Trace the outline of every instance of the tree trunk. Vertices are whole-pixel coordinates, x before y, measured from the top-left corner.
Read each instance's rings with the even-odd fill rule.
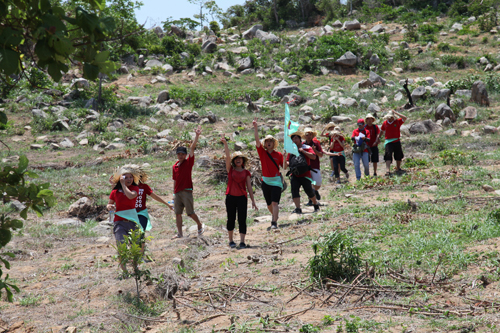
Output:
[[[277,6],[276,1],[278,0],[273,0],[273,8],[276,21],[276,22],[279,26],[279,20],[277,10]]]

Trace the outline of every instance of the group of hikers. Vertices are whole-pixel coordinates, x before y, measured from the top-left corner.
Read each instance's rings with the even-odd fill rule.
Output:
[[[253,124],[256,147],[260,159],[262,175],[261,186],[266,205],[271,215],[271,229],[278,229],[280,196],[287,186],[282,170],[290,176],[290,185],[292,197],[295,207],[292,213],[301,214],[300,188],[302,188],[309,200],[306,206],[313,206],[315,212],[319,212],[321,196],[319,192],[322,182],[319,159],[325,155],[329,156],[332,170],[331,176],[340,185],[340,170],[345,174],[345,178],[349,179],[349,173],[346,168],[346,141],[339,127],[335,126],[331,132],[324,131],[319,135],[329,137],[329,149],[325,152],[317,138],[317,132],[310,128],[305,128],[303,132],[298,130],[288,135],[297,148],[297,154],[288,153],[286,159],[278,149],[278,141],[273,135],[267,135],[261,140],[259,136],[257,119],[254,119]],[[147,196],[165,205],[175,212],[177,232],[172,239],[183,238],[183,212],[197,223],[197,235],[202,235],[205,229],[194,209],[192,171],[195,158],[195,150],[201,131],[201,125],[195,130],[195,137],[188,150],[181,146],[176,149],[177,161],[172,167],[172,177],[174,185],[174,201],[172,205],[162,199],[147,185],[149,165],[128,164],[118,169],[109,180],[114,186],[109,198],[108,210],[114,214],[114,226],[113,230],[117,243],[124,242],[124,236],[139,228],[144,233],[152,228],[146,206]],[[363,164],[365,176],[369,176],[369,163],[373,163],[373,176],[377,176],[377,164],[380,160],[378,147],[381,137],[385,138],[385,150],[386,176],[392,176],[390,169],[393,158],[396,162],[395,174],[400,174],[404,172],[401,168],[401,162],[404,156],[400,141],[400,128],[407,118],[399,113],[390,110],[384,118],[384,122],[380,128],[375,124],[376,118],[369,113],[364,119],[358,119],[356,128],[351,134],[354,167],[357,181],[361,179],[361,163]],[[230,248],[237,248],[233,235],[237,218],[240,236],[239,249],[246,248],[245,238],[247,230],[248,195],[253,209],[257,209],[251,182],[251,174],[246,168],[248,158],[240,151],[230,153],[226,138],[223,134],[220,140],[224,146],[226,168],[228,175],[225,201],[227,216],[227,228]]]

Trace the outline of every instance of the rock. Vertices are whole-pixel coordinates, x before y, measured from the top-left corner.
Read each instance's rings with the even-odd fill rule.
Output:
[[[350,122],[353,120],[349,117],[343,116],[332,116],[331,118],[331,122],[336,123]]]
[[[438,190],[438,186],[436,185],[431,185],[433,186],[429,186],[428,189],[429,192],[436,192]]]
[[[415,88],[412,93],[411,95],[414,102],[415,102],[421,99],[425,99],[425,98],[427,94],[427,90],[422,86],[418,86],[420,87]]]
[[[400,74],[404,72],[405,71],[401,68],[394,68],[394,71],[398,74]]]
[[[79,79],[74,79],[72,83],[71,88],[90,88],[90,84],[89,84],[88,80],[87,80],[83,78],[77,78]]]
[[[65,120],[60,119],[56,121],[52,124],[52,129],[55,130],[70,130],[70,128],[68,124]]]
[[[476,119],[478,115],[477,110],[477,109],[471,106],[469,106],[467,107],[460,112],[462,113],[463,111],[464,115],[464,119],[467,120],[472,120]]]
[[[108,145],[103,149],[109,150],[120,149],[125,148],[126,145],[123,143],[112,143]]]
[[[458,90],[453,93],[457,96],[471,97],[472,91],[470,90]]]
[[[430,86],[432,86],[435,82],[434,78],[430,77],[426,77],[426,78],[423,79],[427,82],[427,84]]]
[[[449,117],[445,117],[442,121],[442,126],[444,127],[448,127],[452,125],[452,122],[450,118]],[[441,121],[440,119],[439,121]]]
[[[69,139],[68,138],[64,138],[59,144],[61,147],[66,148],[70,148],[74,147],[74,146],[73,142]]]
[[[150,96],[146,96],[140,97],[131,96],[127,98],[127,101],[131,103],[132,104],[137,104],[142,107],[149,107],[153,100]]]
[[[371,83],[376,83],[378,82],[384,85],[386,84],[386,80],[384,79],[379,75],[372,71],[370,71],[369,76],[369,81],[373,82]]]
[[[394,100],[395,101],[401,101],[403,97],[403,94],[400,92],[399,92],[395,95]]]
[[[311,123],[312,119],[311,117],[304,115],[300,115],[299,118],[299,123],[303,124],[307,124]]]
[[[404,48],[405,49],[409,49],[409,44],[405,41],[404,41],[400,43],[400,47]]]
[[[102,236],[98,238],[94,241],[97,243],[107,243],[109,242],[111,238],[106,236]]]
[[[498,129],[496,127],[487,125],[483,127],[483,130],[485,134],[494,134],[498,132]]]
[[[438,99],[446,99],[450,96],[451,90],[449,89],[440,89],[437,94],[436,97]]]
[[[247,149],[248,145],[242,142],[235,142],[234,146],[235,148],[235,150],[243,150]]]
[[[496,66],[495,66],[493,70],[496,71],[500,71],[500,64]]]
[[[259,39],[264,43],[274,44],[278,44],[280,41],[280,39],[275,35],[274,34],[265,32],[259,29],[259,30],[256,31],[255,36],[255,37]]]
[[[74,218],[65,218],[67,219],[62,219],[51,221],[56,225],[60,226],[64,226],[73,227],[79,226],[83,223],[78,219]]]
[[[34,150],[38,150],[44,147],[42,146],[44,145],[38,144],[31,144],[30,147],[30,149]]]
[[[485,57],[484,56],[480,58],[479,61],[481,65],[485,65],[490,64],[489,60]]]
[[[209,111],[206,116],[207,116],[208,119],[210,123],[216,123],[217,121],[217,117],[213,112]]]
[[[493,187],[489,185],[485,184],[482,187],[483,190],[487,192],[493,192],[495,191]]]
[[[386,29],[380,24],[378,24],[371,28],[370,30],[371,32],[378,33],[382,32]]]
[[[166,75],[172,75],[174,73],[174,69],[170,64],[166,64],[162,66],[162,68],[164,71]]]
[[[450,100],[450,104],[452,108],[456,107],[461,109],[464,108],[465,108],[465,102],[460,98],[455,98]]]
[[[48,118],[48,114],[43,111],[44,110],[36,109],[32,109],[32,111],[31,111],[34,118],[39,118],[46,119]]]
[[[357,57],[352,52],[348,51],[345,54],[335,61],[335,65],[336,64],[344,66],[353,67],[356,65],[357,61]]]
[[[348,21],[344,22],[343,27],[344,30],[351,30],[349,31],[355,30],[359,30],[361,29],[361,25],[359,21],[355,19],[356,20],[351,21]]]
[[[259,24],[252,26],[251,28],[242,33],[242,37],[247,40],[252,39],[254,38],[257,31],[263,29],[263,26]]]
[[[179,258],[178,259],[177,257],[172,259],[172,263],[174,267],[184,267],[184,263],[183,259]]]
[[[459,31],[457,30],[461,30],[463,29],[463,25],[459,23],[454,23],[451,28],[451,29],[455,30]]]
[[[121,66],[118,70],[119,73],[122,74],[129,74],[129,71],[126,65],[121,65]]]
[[[162,92],[161,90],[159,94],[158,94],[156,102],[160,104],[168,100],[169,100],[169,92],[167,90],[163,90]]]
[[[75,202],[71,205],[70,206],[68,210],[68,214],[72,216],[82,217],[86,217],[88,215],[93,211],[92,208],[92,200],[87,197],[82,197]]]
[[[352,98],[342,98],[342,96],[339,100],[340,105],[347,107],[358,107],[358,104],[356,100]]]
[[[370,104],[367,109],[369,113],[376,114],[376,113],[381,111],[381,109],[378,105],[374,103],[370,103]]]
[[[457,133],[456,129],[452,128],[453,129],[450,129],[446,131],[445,131],[442,133],[449,136],[453,136],[457,135]]]
[[[15,210],[19,212],[24,210],[27,207],[24,204],[17,200],[11,200],[10,203],[10,207]]]
[[[89,142],[87,138],[85,138],[79,141],[79,145],[84,146],[88,145]]]
[[[370,58],[370,60],[369,60],[371,65],[373,65],[378,66],[380,63],[380,59],[377,54],[373,54]]]
[[[457,121],[456,120],[456,117],[453,111],[447,104],[443,103],[442,103],[436,108],[435,115],[435,120],[443,119],[448,118],[453,122]]]
[[[421,121],[417,122],[414,123],[409,126],[409,132],[412,134],[425,134],[434,133],[440,131],[442,128],[438,125],[428,119],[428,120]]]
[[[247,58],[243,58],[238,61],[238,70],[242,71],[244,70],[252,67],[252,61],[250,57],[245,57]]]
[[[150,59],[152,60],[148,60],[145,64],[146,67],[154,68],[155,67],[162,67],[162,65],[163,65],[161,61],[154,59]]]
[[[163,29],[159,26],[157,26],[152,29],[153,31],[158,37],[162,38],[164,34]]]
[[[481,81],[479,80],[474,82],[471,91],[471,97],[470,101],[477,103],[483,106],[488,106],[490,105],[488,95],[485,84]]]
[[[170,29],[172,33],[173,33],[179,37],[184,38],[186,35],[183,30],[182,30],[178,27],[175,25],[171,25]]]
[[[489,64],[484,68],[484,72],[488,72],[493,70],[493,65],[491,64]]]
[[[343,26],[342,22],[341,22],[339,20],[335,21],[332,25],[332,27],[337,28],[341,28]]]
[[[294,91],[300,91],[300,89],[296,86],[282,86],[280,85],[273,88],[271,95],[271,96],[284,97],[284,96],[289,94]]]
[[[202,45],[202,51],[206,53],[212,53],[216,51],[217,49],[217,44],[214,42],[210,40],[206,40]]]

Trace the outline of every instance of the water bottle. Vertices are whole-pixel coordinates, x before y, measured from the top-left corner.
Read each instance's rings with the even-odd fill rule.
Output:
[[[109,211],[109,221],[112,225],[114,222],[115,209],[113,209]]]

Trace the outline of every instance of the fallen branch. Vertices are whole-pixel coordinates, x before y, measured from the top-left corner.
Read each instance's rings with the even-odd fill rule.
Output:
[[[287,315],[273,319],[271,320],[275,321],[284,320],[288,320],[289,318],[299,314],[302,314],[314,308],[315,307],[315,303],[314,303],[308,308],[303,310]]]
[[[214,319],[221,316],[226,316],[226,314],[222,313],[221,313],[206,317],[200,320],[188,325],[189,327],[191,326],[195,326],[207,321]]]
[[[306,287],[302,289],[294,296],[289,300],[286,302],[284,303],[287,304],[292,301],[305,291],[306,289],[313,285],[313,283],[310,283],[310,284],[306,286]]]
[[[236,296],[236,295],[246,284],[247,283],[252,279],[250,278],[245,282],[244,282],[232,296],[228,299],[228,304],[231,301],[234,296]]]
[[[134,318],[139,319],[144,321],[161,322],[171,322],[171,320],[162,319],[158,319],[149,317],[144,317],[132,315],[130,314],[122,313],[123,315]],[[120,319],[116,314],[113,314],[113,316],[121,321],[122,321],[121,317]]]

